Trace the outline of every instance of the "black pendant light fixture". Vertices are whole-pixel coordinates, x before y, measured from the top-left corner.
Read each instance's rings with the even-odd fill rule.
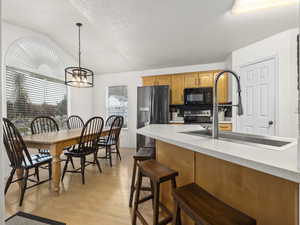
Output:
[[[94,79],[94,74],[92,70],[85,68],[81,67],[81,38],[80,29],[82,25],[81,23],[76,23],[77,28],[78,26],[79,50],[79,63],[77,67],[69,67],[65,68],[65,84],[69,86],[81,88],[86,88],[93,87]]]

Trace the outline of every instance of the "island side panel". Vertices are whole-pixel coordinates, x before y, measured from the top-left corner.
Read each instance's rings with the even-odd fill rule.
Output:
[[[299,207],[298,203],[299,195],[299,191],[298,184],[290,181],[244,167],[199,153],[195,153],[196,160],[195,161],[195,177],[196,183],[211,193],[218,198],[235,208],[238,209],[257,220],[257,225],[299,225],[298,219]]]
[[[179,176],[176,178],[177,186],[180,186],[194,182],[195,178],[195,173],[194,175],[195,167],[194,163],[195,161],[195,153],[192,151],[159,141],[156,141],[156,159],[160,162],[166,166],[179,172]],[[162,202],[167,208],[173,212],[173,207],[174,205],[171,194],[171,186],[170,182],[166,182],[161,185],[161,189],[160,193]],[[192,225],[194,224],[183,212],[182,219],[182,224],[187,225]]]

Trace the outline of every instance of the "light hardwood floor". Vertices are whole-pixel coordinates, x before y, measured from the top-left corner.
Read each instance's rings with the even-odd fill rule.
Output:
[[[22,211],[43,217],[67,223],[67,225],[127,225],[131,224],[131,211],[128,206],[129,195],[129,191],[131,179],[133,161],[132,156],[135,152],[135,149],[121,149],[122,161],[118,161],[114,154],[113,159],[113,166],[111,169],[106,160],[101,160],[102,174],[100,174],[95,166],[89,166],[86,170],[86,185],[81,185],[81,174],[75,174],[67,173],[61,187],[61,193],[57,195],[50,191],[51,185],[46,183],[32,189],[27,190],[22,207],[18,207],[19,197],[19,191],[18,184],[13,184],[10,188],[6,196],[6,212],[8,217],[18,211]],[[146,216],[150,220],[152,212],[150,202],[142,206],[142,211]],[[46,171],[42,173],[41,178],[46,177]],[[78,165],[78,159],[75,163]]]

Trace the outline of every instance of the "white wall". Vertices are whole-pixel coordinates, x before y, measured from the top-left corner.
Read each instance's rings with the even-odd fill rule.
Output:
[[[106,116],[106,97],[107,87],[111,86],[126,85],[128,86],[128,124],[128,129],[123,129],[120,146],[125,147],[135,148],[136,144],[136,129],[137,107],[137,87],[142,85],[142,76],[168,74],[173,74],[187,72],[204,71],[209,70],[222,69],[226,68],[225,63],[216,63],[214,64],[197,65],[189,66],[157,69],[142,71],[136,71],[113,74],[107,74],[96,77],[94,92],[94,111],[96,115]]]
[[[288,137],[297,137],[297,85],[297,48],[296,39],[300,29],[293,29],[278,34],[235,51],[232,54],[232,68],[239,73],[242,66],[271,57],[276,57],[278,63],[277,70],[279,79],[278,82],[277,94],[278,94],[276,115],[277,122],[276,131],[276,135]],[[236,119],[234,119],[234,127],[236,127]]]
[[[94,113],[94,104],[93,89],[95,88],[74,88],[70,87],[69,90],[70,95],[69,100],[70,103],[69,108],[69,115],[79,115],[85,122],[90,118],[91,118]]]

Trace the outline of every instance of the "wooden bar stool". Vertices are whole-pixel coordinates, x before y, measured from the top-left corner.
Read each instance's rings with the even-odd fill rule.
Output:
[[[173,220],[173,225],[181,225],[180,211],[182,210],[189,216],[194,220],[196,225],[200,225],[204,224],[209,225],[256,225],[256,221],[243,213],[229,206],[212,195],[206,191],[196,184],[192,183],[179,188],[173,190],[173,195],[175,203],[175,208]]]
[[[153,225],[163,225],[167,224],[172,221],[172,215],[170,211],[159,201],[160,196],[160,184],[167,181],[171,181],[172,188],[175,189],[176,187],[176,176],[178,176],[178,172],[168,168],[155,160],[149,160],[138,163],[139,170],[138,171],[137,187],[135,195],[135,199],[133,212],[132,225],[136,225],[137,217],[139,218],[143,225],[148,225],[148,224],[138,209],[138,205],[148,200],[153,199]],[[143,176],[149,177],[153,186],[154,194],[146,197],[140,200],[140,195],[142,179]],[[159,207],[166,212],[168,216],[159,222]]]
[[[136,185],[135,184],[136,182],[137,166],[139,162],[152,159],[155,159],[155,150],[152,148],[143,147],[142,149],[141,147],[133,157],[134,161],[132,177],[130,192],[129,207],[131,208],[132,206],[133,196],[136,189]],[[151,189],[146,187],[142,187],[141,190],[146,191],[152,191]]]

